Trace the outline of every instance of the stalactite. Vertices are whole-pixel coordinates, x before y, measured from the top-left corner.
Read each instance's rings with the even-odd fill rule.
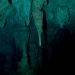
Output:
[[[41,10],[42,6],[47,4],[46,1],[47,0],[40,0],[42,1],[38,0],[33,0],[33,7],[34,5],[32,13],[34,20],[36,28],[37,28],[39,40],[39,46],[41,46],[41,34],[43,30],[42,31],[43,21],[43,12]],[[38,5],[37,6],[37,4],[38,4]]]

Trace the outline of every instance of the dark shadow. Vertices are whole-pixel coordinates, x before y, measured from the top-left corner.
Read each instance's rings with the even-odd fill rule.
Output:
[[[12,0],[8,0],[9,4],[12,4]]]
[[[17,71],[18,67],[18,62],[22,60],[21,59],[23,56],[23,52],[21,48],[19,47],[16,48],[16,46],[14,42],[13,43],[14,51],[12,61],[12,69],[15,73]]]
[[[42,9],[41,9],[43,13],[43,27],[42,25],[44,35],[45,41],[46,44],[47,42],[47,33],[46,35],[47,30],[47,26],[46,15],[45,11]]]
[[[48,64],[46,61],[45,63],[46,59],[45,57],[48,56],[46,53],[48,52],[44,52],[44,56],[45,55],[44,57],[43,55],[44,59],[45,64],[42,66],[46,66],[43,68],[43,73],[45,74],[50,73],[48,74],[55,73],[59,73],[59,71],[62,73],[68,72],[66,70],[70,71],[71,70],[70,66],[71,67],[73,63],[74,58],[73,54],[74,56],[73,52],[74,54],[74,48],[75,50],[73,42],[74,43],[75,43],[75,39],[74,41],[75,35],[70,33],[70,30],[66,29],[60,29],[60,31],[59,29],[57,33],[56,33],[52,42],[50,45],[53,52],[52,57],[49,62],[48,60]],[[44,47],[43,51],[44,49],[47,50],[47,49],[44,45]],[[46,64],[48,65],[45,65]]]
[[[0,53],[0,75],[4,75],[4,70],[3,72],[4,68],[4,67],[6,63],[6,58],[4,54],[2,53]]]

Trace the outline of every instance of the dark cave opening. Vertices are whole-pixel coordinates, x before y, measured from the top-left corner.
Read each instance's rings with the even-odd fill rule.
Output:
[[[58,30],[58,31],[55,35],[51,44],[50,45],[53,52],[52,59],[51,57],[50,61],[46,62],[43,63],[46,63],[42,66],[44,66],[43,69],[42,73],[46,74],[49,73],[49,74],[54,73],[54,72],[59,73],[59,71],[65,73],[66,69],[70,70],[70,67],[68,67],[72,65],[74,57],[73,58],[74,53],[73,55],[74,51],[74,48],[75,50],[73,43],[74,41],[75,43],[74,37],[75,39],[75,34],[71,34],[70,31],[71,30],[65,29],[62,29]],[[48,54],[46,53],[48,52],[44,52],[45,55],[44,56],[43,60],[46,61],[48,60],[45,58]],[[46,48],[45,51],[48,49],[45,47],[43,48]],[[63,70],[61,69],[64,68]],[[69,64],[69,66],[67,65]]]

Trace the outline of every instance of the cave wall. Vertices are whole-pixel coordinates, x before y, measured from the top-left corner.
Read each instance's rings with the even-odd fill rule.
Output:
[[[47,22],[49,22],[52,20],[53,21],[54,20],[56,24],[58,24],[61,28],[65,26],[69,25],[69,23],[73,23],[74,21],[74,12],[75,14],[74,7],[75,3],[74,0],[49,0],[49,1],[48,5],[44,8],[46,12],[47,20]],[[51,23],[49,23],[49,24],[50,24]]]
[[[23,75],[27,73],[27,74],[32,73],[33,73],[33,71],[29,69],[28,61],[27,56],[27,46],[29,35],[29,27],[28,27],[30,20],[29,21],[30,15],[30,9],[31,5],[29,5],[30,1],[30,0],[25,1],[27,0],[25,0],[19,1],[21,0],[0,0],[0,8],[1,6],[0,11],[0,37],[1,35],[0,39],[1,40],[0,43],[0,53],[4,55],[6,55],[7,59],[6,57],[6,64],[5,62],[4,67],[5,68],[0,68],[0,70],[2,69],[3,72],[2,73],[6,75],[18,74]],[[5,39],[1,39],[2,37]],[[28,9],[28,13],[27,11]],[[28,2],[28,5],[27,3]]]
[[[50,61],[52,54],[53,53],[51,49],[50,50],[50,45],[49,45],[52,40],[59,29],[65,28],[69,29],[72,34],[72,30],[75,34],[75,18],[74,20],[75,14],[75,10],[74,4],[75,6],[75,1],[73,0],[39,0],[0,0],[0,49],[1,57],[3,57],[5,56],[7,58],[2,58],[5,60],[10,60],[3,64],[4,65],[6,66],[3,68],[1,67],[0,69],[3,69],[3,72],[8,75],[8,74],[12,73],[13,75],[16,70],[17,73],[18,74],[22,75],[32,73],[34,73],[33,70],[36,72],[37,72],[41,71],[42,67],[43,60],[42,59],[42,53],[45,57],[46,55],[45,60],[47,64],[49,60]],[[12,65],[13,64],[14,66],[13,69],[15,68],[15,63],[17,66],[15,71],[13,70],[11,64]],[[43,52],[45,53],[47,54],[43,54]],[[1,60],[1,58],[0,57],[0,62]],[[5,72],[6,69],[7,72]],[[3,56],[1,55],[5,55]],[[14,61],[14,64],[13,63]]]

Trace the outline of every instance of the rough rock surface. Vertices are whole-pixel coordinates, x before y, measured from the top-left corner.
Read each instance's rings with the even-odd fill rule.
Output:
[[[51,48],[54,46],[55,47],[57,42],[59,44],[58,39],[54,39],[55,37],[55,35],[59,38],[60,35],[57,35],[57,32],[63,28],[63,29],[67,29],[69,30],[72,37],[70,40],[72,39],[72,42],[75,43],[75,39],[74,41],[75,35],[75,0],[39,0],[0,0],[0,73],[3,75],[33,75],[31,74],[35,75],[34,71],[39,74],[41,71],[42,69],[45,73],[44,69],[45,71],[46,65],[47,67],[50,62],[51,64],[53,53],[53,48]],[[60,44],[63,37],[62,35],[59,40],[60,40]],[[74,48],[74,46],[73,44],[71,48]],[[55,40],[56,42],[56,43],[54,42]],[[70,43],[69,41],[68,43]],[[53,46],[52,45],[53,44],[54,44]],[[59,50],[58,52],[60,52]],[[59,45],[58,46],[59,48]]]

